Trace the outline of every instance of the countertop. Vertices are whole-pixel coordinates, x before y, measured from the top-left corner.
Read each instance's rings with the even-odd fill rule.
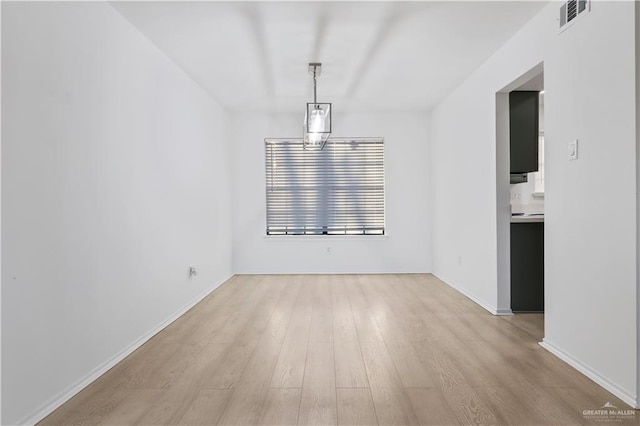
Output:
[[[542,214],[527,214],[523,215],[512,215],[511,219],[511,223],[537,223],[544,222],[544,215]]]

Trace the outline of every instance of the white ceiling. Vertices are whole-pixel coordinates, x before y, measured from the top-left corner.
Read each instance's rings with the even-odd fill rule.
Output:
[[[231,111],[299,111],[312,98],[312,80],[306,69],[309,62],[323,62],[322,74],[318,79],[318,102],[331,102],[339,110],[401,111],[430,109],[449,93],[539,11],[547,4],[541,1],[355,2],[113,2],[113,6],[198,83]]]

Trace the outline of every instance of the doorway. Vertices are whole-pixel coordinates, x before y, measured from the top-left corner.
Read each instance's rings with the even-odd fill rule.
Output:
[[[540,63],[496,93],[496,182],[498,261],[498,314],[509,315],[516,313],[535,312],[540,313],[544,310],[544,65]],[[526,134],[526,144],[523,150],[519,131]],[[524,104],[526,122],[521,122],[522,110]],[[524,156],[528,164],[524,169],[520,162]],[[512,159],[512,145],[516,161]],[[535,118],[536,126],[531,124]]]

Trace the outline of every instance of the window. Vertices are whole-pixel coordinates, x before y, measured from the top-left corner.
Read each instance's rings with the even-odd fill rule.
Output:
[[[266,235],[385,235],[384,215],[384,139],[330,139],[322,151],[304,150],[301,139],[265,139],[266,176]]]

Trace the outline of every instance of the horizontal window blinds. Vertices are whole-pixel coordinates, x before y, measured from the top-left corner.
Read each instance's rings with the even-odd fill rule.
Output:
[[[330,139],[323,150],[304,150],[302,140],[282,139],[266,139],[265,144],[266,172],[267,235],[383,235],[385,231],[384,210],[384,139]]]

